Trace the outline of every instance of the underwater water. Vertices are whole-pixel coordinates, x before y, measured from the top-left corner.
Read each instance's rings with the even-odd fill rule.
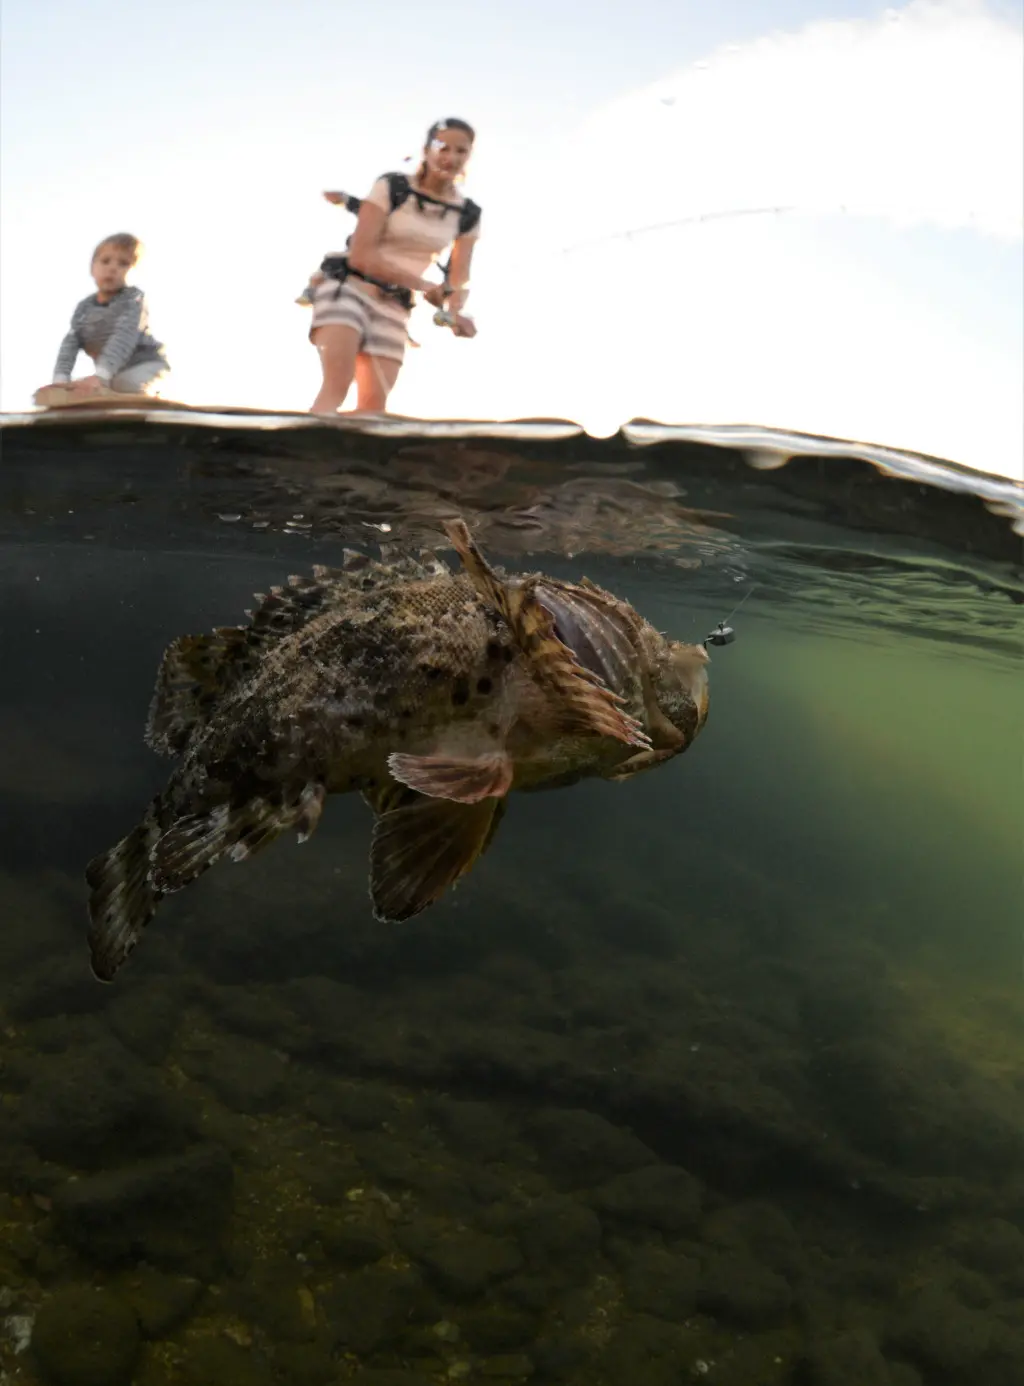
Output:
[[[0,1382],[62,1386],[304,1386],[522,1382],[596,1386],[1018,1386],[1024,1379],[1024,742],[1022,488],[929,462],[781,435],[645,429],[597,442],[566,425],[302,427],[244,416],[119,418],[79,411],[8,424],[0,478]],[[86,863],[131,830],[171,769],[142,739],[160,655],[175,637],[242,622],[254,595],[356,548],[429,545],[455,565],[440,521],[459,513],[492,563],[601,583],[674,638],[700,642],[724,619],[737,639],[709,650],[710,717],[687,753],[622,785],[595,781],[513,798],[490,849],[454,893],[403,924],[374,921],[367,890],[371,814],[357,794],[329,797],[318,831],[299,848],[291,832],[244,864],[223,863],[169,897],[110,986],[92,977],[86,943]]]

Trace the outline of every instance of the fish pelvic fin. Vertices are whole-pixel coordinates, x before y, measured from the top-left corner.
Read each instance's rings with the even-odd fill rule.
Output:
[[[513,766],[508,755],[500,749],[480,756],[463,758],[440,755],[415,755],[393,752],[388,759],[388,767],[395,779],[424,795],[469,804],[477,803],[487,798],[504,798],[512,788]]]
[[[375,823],[370,856],[370,891],[375,918],[385,922],[403,921],[417,915],[457,885],[492,843],[508,800],[489,797],[472,804],[456,803],[449,799],[427,799],[383,813]]]
[[[99,981],[110,982],[139,942],[143,931],[155,913],[163,894],[154,884],[151,877],[151,855],[161,836],[162,801],[158,796],[150,804],[140,823],[111,849],[94,857],[86,866],[85,877],[89,888],[88,909],[90,923],[88,943],[93,974]]]
[[[487,563],[461,519],[445,521],[445,529],[482,601],[497,611],[508,626],[524,659],[524,668],[537,683],[543,686],[552,698],[558,730],[571,734],[608,736],[629,745],[647,747],[651,742],[639,723],[623,711],[624,699],[608,687],[599,674],[582,666],[571,649],[556,634],[554,617],[539,598],[537,578],[514,584],[503,582]]]
[[[309,839],[319,822],[326,794],[323,784],[310,782],[293,791],[272,797],[254,796],[240,803],[222,802],[203,812],[181,816],[159,839],[152,850],[152,879],[157,889],[166,895],[189,885],[226,854],[234,862],[243,861],[267,846],[285,831],[294,828],[301,843]]]

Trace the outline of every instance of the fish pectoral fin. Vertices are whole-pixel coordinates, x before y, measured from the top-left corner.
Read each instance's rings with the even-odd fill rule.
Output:
[[[488,565],[462,520],[451,520],[444,526],[482,600],[498,612],[509,627],[531,676],[550,693],[557,707],[557,729],[568,733],[604,735],[638,747],[648,747],[649,740],[639,723],[622,710],[624,699],[609,688],[600,676],[582,667],[571,649],[556,636],[554,619],[537,595],[535,582],[530,580],[514,585],[503,582]]]
[[[487,798],[471,805],[443,799],[426,800],[382,814],[375,823],[370,856],[370,891],[375,918],[386,922],[408,920],[435,902],[467,874],[492,841],[508,800]]]
[[[466,804],[475,804],[487,798],[504,798],[512,786],[513,767],[509,756],[500,749],[484,755],[462,758],[452,756],[393,753],[388,759],[388,767],[395,779],[424,795]]]
[[[226,854],[234,861],[242,861],[267,846],[286,830],[295,827],[300,842],[307,840],[319,822],[325,796],[324,785],[311,781],[280,798],[253,797],[240,804],[222,803],[204,812],[181,816],[156,842],[151,853],[153,883],[161,894],[169,894],[188,885]]]

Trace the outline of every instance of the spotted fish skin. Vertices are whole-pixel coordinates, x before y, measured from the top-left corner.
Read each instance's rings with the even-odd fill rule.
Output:
[[[164,896],[183,888],[222,857],[240,862],[291,829],[303,842],[315,831],[327,795],[360,791],[375,813],[369,890],[378,919],[408,919],[452,889],[491,844],[511,791],[554,788],[589,777],[624,780],[685,750],[707,716],[706,651],[659,635],[631,606],[587,581],[567,583],[538,574],[508,575],[490,568],[459,519],[445,525],[464,568],[454,573],[435,555],[369,558],[349,551],[340,569],[316,568],[259,598],[247,624],[174,640],[161,661],[146,730],[148,745],[179,762],[135,830],[88,865],[91,964],[98,979],[113,980]]]

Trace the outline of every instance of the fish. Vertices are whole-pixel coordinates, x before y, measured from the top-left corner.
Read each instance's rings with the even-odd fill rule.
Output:
[[[222,858],[241,863],[289,832],[305,843],[316,831],[329,795],[359,792],[374,814],[369,860],[369,891],[374,917],[383,923],[410,920],[456,886],[491,846],[512,794],[565,787],[591,777],[622,783],[682,753],[705,725],[708,713],[707,649],[661,634],[628,603],[583,577],[578,583],[491,567],[461,517],[442,524],[460,563],[453,569],[431,549],[405,553],[386,543],[379,559],[346,548],[340,568],[314,567],[257,597],[246,623],[174,639],[160,662],[143,738],[150,749],[178,762],[131,832],[87,864],[90,963],[96,979],[110,983],[136,946],[164,898],[185,888]]]

